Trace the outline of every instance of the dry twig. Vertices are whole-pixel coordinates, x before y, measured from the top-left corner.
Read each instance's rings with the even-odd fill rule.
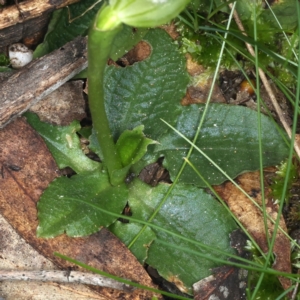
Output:
[[[87,273],[75,271],[65,271],[55,270],[47,271],[49,270],[31,271],[10,271],[0,270],[0,281],[9,280],[14,280],[18,281],[22,280],[29,281],[55,282],[62,283],[75,283],[92,285],[111,288],[121,290],[127,292],[131,292],[135,289],[131,286],[126,284],[107,277],[96,274]]]
[[[9,6],[4,8],[0,11],[0,29],[6,28],[16,24],[22,22],[38,17],[47,12],[51,12],[52,11],[77,2],[80,0],[57,0],[53,1],[37,0],[28,0],[19,3],[18,5]]]

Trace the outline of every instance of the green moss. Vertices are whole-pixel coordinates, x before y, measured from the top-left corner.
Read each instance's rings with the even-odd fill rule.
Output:
[[[282,196],[285,179],[287,177],[288,177],[288,181],[287,188],[285,196],[285,200],[288,205],[289,198],[291,197],[290,190],[293,184],[297,179],[298,178],[297,171],[296,163],[291,164],[291,170],[289,174],[287,174],[287,161],[284,161],[279,167],[278,165],[278,170],[276,173],[276,177],[275,177],[272,185],[271,186],[273,200],[280,200]]]
[[[188,25],[180,21],[177,23],[177,27],[180,34],[178,41],[179,48],[182,53],[189,53],[196,62],[206,67],[215,67],[219,59],[220,52],[222,41],[221,37],[217,34],[198,30],[196,31]],[[227,52],[225,52],[222,57],[222,66],[230,69],[235,63],[235,62],[231,55]],[[240,47],[243,43],[229,35],[228,39],[231,44],[235,44],[238,42]],[[234,57],[235,57],[237,53],[232,47],[227,48]]]

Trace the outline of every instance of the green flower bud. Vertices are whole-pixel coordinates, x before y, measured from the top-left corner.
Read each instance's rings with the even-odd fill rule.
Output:
[[[124,0],[111,0],[110,5],[115,14],[121,22],[131,26],[138,27],[155,27],[164,24],[168,22],[179,14],[191,0]]]

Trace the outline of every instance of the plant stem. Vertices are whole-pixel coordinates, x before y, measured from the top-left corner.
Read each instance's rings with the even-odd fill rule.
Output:
[[[107,167],[110,178],[111,179],[113,171],[121,169],[122,167],[121,161],[117,153],[115,144],[111,132],[105,109],[104,86],[104,73],[107,61],[109,57],[113,42],[117,34],[121,28],[121,24],[116,26],[111,29],[102,30],[96,26],[101,14],[101,10],[89,32],[88,41],[88,73],[89,105],[92,117],[93,123],[97,138],[102,150],[104,163]]]

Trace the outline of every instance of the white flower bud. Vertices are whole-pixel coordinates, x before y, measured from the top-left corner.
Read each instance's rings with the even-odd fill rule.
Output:
[[[32,50],[28,49],[25,45],[20,43],[18,43],[10,45],[9,50],[9,56],[11,64],[13,68],[17,69],[21,68],[31,62],[33,58],[33,54]]]

